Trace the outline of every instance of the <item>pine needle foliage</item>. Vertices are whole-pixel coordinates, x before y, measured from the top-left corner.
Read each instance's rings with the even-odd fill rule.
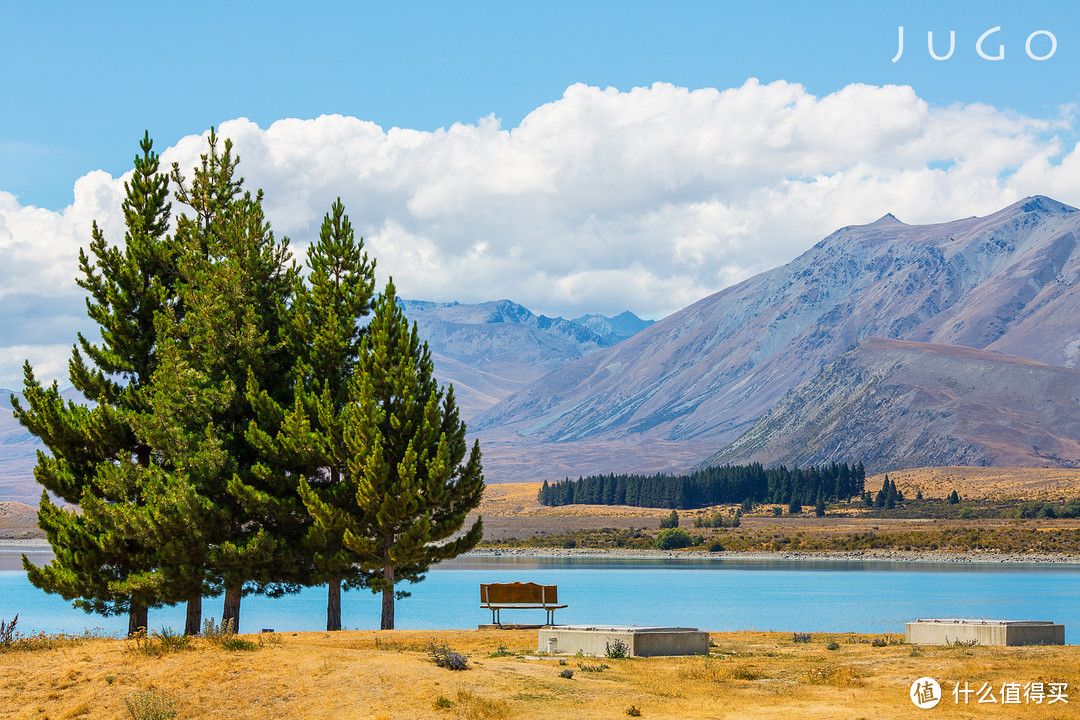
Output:
[[[395,588],[399,582],[418,582],[432,564],[458,555],[476,546],[483,534],[479,519],[463,534],[454,537],[464,526],[467,513],[479,505],[484,485],[478,442],[469,451],[452,390],[438,387],[428,346],[420,342],[415,324],[410,327],[390,281],[380,297],[362,345],[360,366],[349,383],[350,402],[344,407],[342,437],[352,506],[346,509],[330,503],[309,483],[301,480],[301,495],[317,526],[341,539],[341,558],[350,557],[361,575],[358,579],[382,597],[382,629],[394,628],[394,599],[403,594]]]
[[[159,171],[159,159],[147,132],[142,140],[123,204],[126,231],[123,245],[109,245],[95,221],[89,251],[80,250],[78,284],[87,291],[87,314],[98,326],[101,342],[95,343],[80,334],[69,364],[69,379],[88,404],[64,403],[55,383],[47,389],[38,382],[28,361],[24,368],[24,405],[12,398],[18,420],[49,449],[49,455],[39,451],[35,477],[44,489],[37,519],[55,553],[55,560],[38,569],[23,558],[29,580],[36,586],[70,600],[83,609],[103,614],[129,613],[129,634],[146,625],[147,608],[173,600],[159,588],[132,583],[131,578],[153,564],[153,550],[124,518],[144,500],[138,477],[153,463],[152,449],[133,432],[134,417],[146,412],[153,374],[159,361],[155,316],[175,302],[178,246],[167,233],[171,208],[168,198],[169,177]],[[81,508],[80,512],[53,504],[49,492]]]
[[[323,505],[346,513],[355,508],[355,483],[351,482],[346,465],[348,454],[343,441],[345,406],[350,402],[349,389],[359,361],[364,318],[370,314],[374,292],[374,262],[368,259],[339,198],[324,218],[318,241],[310,245],[307,256],[308,282],[296,284],[289,338],[298,361],[294,373],[294,404],[284,409],[265,393],[251,398],[260,419],[248,431],[250,441],[294,478],[305,477]],[[341,589],[363,583],[364,573],[358,573],[352,557],[342,546],[344,527],[336,514],[331,513],[306,525],[301,547],[294,548],[308,565],[305,584],[328,584],[327,630],[341,630]],[[260,465],[259,472],[271,473],[270,466]]]

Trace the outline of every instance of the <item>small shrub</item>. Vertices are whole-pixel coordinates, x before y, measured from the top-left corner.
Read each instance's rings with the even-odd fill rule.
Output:
[[[251,651],[259,649],[259,645],[253,642],[234,636],[223,638],[217,641],[217,644],[224,649],[230,651]]]
[[[676,528],[669,528],[660,532],[656,538],[655,545],[658,549],[667,550],[690,547],[693,543],[693,539],[686,531]]]
[[[913,645],[909,653],[909,657],[921,657],[924,651],[919,645]]]
[[[222,622],[220,625],[215,624],[215,618],[210,617],[204,619],[202,627],[202,636],[207,639],[216,640],[227,636],[236,634],[235,620],[231,619]]]
[[[18,620],[18,614],[16,614],[11,622],[0,621],[0,647],[10,647],[13,643],[16,637],[15,630]]]
[[[957,639],[950,642],[946,636],[945,642],[946,646],[957,648],[969,648],[978,646],[979,642],[974,639],[965,641]]]
[[[827,650],[833,651],[838,650],[840,646],[839,645],[838,643],[834,641],[830,641],[827,646],[826,645]]]
[[[724,547],[723,543],[719,539],[715,539],[709,543],[708,547],[708,551],[712,553],[716,553],[724,551]]]
[[[783,508],[779,505],[772,507],[771,512],[774,517],[779,517],[783,515]]]
[[[614,641],[606,643],[606,657],[610,659],[620,659],[629,657],[630,653],[628,645],[623,640],[615,639]]]
[[[450,650],[446,644],[436,643],[433,639],[428,647],[429,656],[437,666],[456,671],[465,670],[467,667],[467,659],[465,655]]]
[[[673,509],[667,517],[661,519],[660,527],[667,529],[679,527],[679,517],[677,511]]]
[[[964,506],[958,511],[957,517],[961,519],[973,519],[977,516],[973,509],[969,506]]]
[[[496,652],[492,653],[490,657],[494,658],[512,656],[513,654],[504,645],[500,644]]]
[[[264,632],[259,635],[258,642],[259,646],[268,645],[283,645],[283,638],[280,634],[273,632]]]
[[[138,632],[130,637],[130,650],[151,657],[156,657],[190,648],[192,638],[177,633],[168,628],[163,628],[159,631],[152,631],[148,634],[141,627]]]
[[[638,717],[642,714],[640,710],[634,705],[630,705],[625,711],[626,715],[634,717]]]
[[[174,702],[167,694],[154,688],[138,691],[126,697],[124,701],[127,710],[132,720],[172,720],[177,717],[177,713]]]
[[[808,633],[802,633],[795,632],[793,635],[793,643],[811,643],[811,635]]]
[[[559,677],[567,679],[572,679],[574,672],[572,669],[564,669],[559,673]]]
[[[433,703],[433,707],[438,710],[445,710],[449,709],[453,706],[453,702],[448,698],[441,695],[437,697]]]
[[[581,670],[585,672],[592,672],[599,673],[606,669],[610,667],[602,663],[595,665],[588,665],[579,662],[577,666]]]
[[[879,637],[875,637],[871,642],[871,647],[884,647],[888,645],[887,641],[884,639]]]

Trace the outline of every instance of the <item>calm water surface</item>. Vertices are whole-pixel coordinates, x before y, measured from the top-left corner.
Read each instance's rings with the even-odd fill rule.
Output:
[[[560,624],[591,623],[696,627],[713,631],[753,629],[810,632],[903,633],[905,621],[923,617],[977,617],[1010,620],[1051,620],[1066,625],[1066,642],[1077,643],[1080,626],[1080,565],[972,565],[838,561],[787,561],[491,557],[461,558],[436,566],[422,583],[406,587],[413,595],[396,603],[396,626],[405,629],[469,628],[490,621],[490,612],[478,607],[480,582],[533,582],[558,585],[560,601],[570,606],[555,613]],[[126,630],[126,617],[105,618],[76,610],[61,598],[43,593],[29,584],[17,561],[24,548],[0,548],[0,576],[0,618],[9,619],[18,612],[20,631],[76,632],[93,627],[116,633]],[[240,632],[256,632],[263,627],[281,631],[325,629],[325,588],[313,588],[278,600],[252,595],[243,599]],[[348,629],[377,629],[380,623],[380,598],[366,591],[351,591],[342,596],[342,622]],[[180,606],[150,611],[150,628],[183,628],[184,608]],[[503,622],[543,622],[542,610],[503,611]],[[204,617],[220,617],[221,599],[204,600]],[[28,553],[36,564],[52,559],[46,549]]]

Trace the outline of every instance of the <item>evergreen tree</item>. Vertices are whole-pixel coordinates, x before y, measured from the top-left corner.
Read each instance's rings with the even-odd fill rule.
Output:
[[[885,494],[886,492],[884,507],[887,509],[893,509],[896,507],[897,495],[896,485],[890,480],[886,473],[884,482]]]
[[[819,494],[816,501],[815,506],[815,517],[823,517],[826,512],[826,508],[823,496]]]
[[[63,403],[55,383],[46,390],[36,379],[28,362],[24,368],[24,406],[12,398],[17,419],[49,449],[50,455],[39,452],[35,476],[48,492],[43,492],[38,519],[55,553],[55,559],[39,569],[23,558],[30,582],[46,591],[58,593],[86,610],[105,614],[128,613],[130,635],[147,626],[147,608],[171,601],[166,588],[137,584],[131,578],[156,563],[155,548],[125,522],[123,517],[144,502],[139,476],[153,463],[151,448],[132,432],[133,417],[146,412],[152,377],[159,361],[154,315],[174,302],[178,246],[167,234],[170,212],[167,175],[159,172],[159,159],[146,132],[129,181],[125,185],[123,208],[126,230],[123,247],[109,246],[95,221],[89,255],[80,249],[78,284],[88,292],[87,313],[99,327],[101,342],[97,345],[80,334],[69,365],[69,381],[93,406]],[[79,507],[78,511],[60,508],[51,502],[48,491]]]
[[[225,590],[222,622],[238,627],[242,594],[255,588],[273,593],[297,584],[301,574],[288,540],[299,536],[304,515],[293,478],[271,467],[247,434],[256,414],[251,398],[269,398],[282,407],[290,404],[294,358],[286,341],[288,305],[296,278],[286,240],[277,241],[264,218],[261,193],[243,193],[230,140],[219,153],[216,133],[210,131],[209,146],[189,186],[175,164],[172,173],[177,200],[188,209],[177,221],[176,239],[182,246],[177,311],[158,314],[158,333],[162,345],[160,365],[155,373],[152,411],[136,429],[166,460],[171,470],[155,475],[154,505],[144,518],[156,536],[171,538],[170,553],[157,572],[158,579],[186,589],[189,599],[187,627],[197,626],[201,613],[201,593]]]
[[[415,323],[410,330],[391,281],[380,297],[362,346],[360,367],[349,382],[349,400],[344,409],[343,444],[348,453],[346,470],[355,483],[355,512],[346,512],[324,501],[309,483],[301,481],[301,495],[317,526],[343,530],[340,537],[344,552],[348,552],[372,591],[382,594],[382,629],[394,628],[394,598],[405,595],[395,589],[398,582],[419,582],[431,564],[456,556],[474,547],[482,537],[482,525],[478,519],[466,533],[450,540],[464,525],[467,513],[479,505],[484,486],[478,442],[468,452],[464,424],[459,418],[451,387],[444,392],[434,378],[432,361],[426,343],[420,344]]]
[[[356,484],[346,469],[347,454],[344,444],[344,410],[349,401],[349,384],[360,358],[361,320],[370,313],[374,286],[374,265],[363,250],[363,239],[357,240],[339,197],[324,218],[318,241],[309,247],[307,261],[309,272],[307,284],[297,284],[290,336],[298,359],[294,406],[286,411],[265,394],[254,400],[262,420],[248,431],[253,442],[296,478],[305,477],[320,503],[344,513],[357,510],[355,500]],[[328,585],[327,630],[341,630],[341,592],[343,580],[349,587],[364,577],[342,545],[343,526],[337,513],[327,513],[306,527],[304,540],[313,570],[304,582]],[[273,438],[263,426],[281,428]]]
[[[673,509],[669,515],[661,519],[660,527],[665,529],[670,528],[677,528],[679,525],[679,517],[677,511]]]

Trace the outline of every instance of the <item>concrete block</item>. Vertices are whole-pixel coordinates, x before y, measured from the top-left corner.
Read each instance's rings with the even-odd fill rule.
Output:
[[[538,651],[556,654],[578,654],[606,657],[609,645],[619,641],[626,645],[628,656],[635,657],[685,655],[703,655],[708,653],[709,643],[709,633],[694,628],[586,625],[546,627],[538,632]]]
[[[1064,626],[1050,621],[1014,621],[975,619],[921,619],[906,623],[905,639],[908,644],[943,645],[959,642],[974,642],[984,646],[1061,645],[1065,643]]]

